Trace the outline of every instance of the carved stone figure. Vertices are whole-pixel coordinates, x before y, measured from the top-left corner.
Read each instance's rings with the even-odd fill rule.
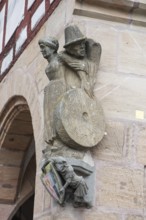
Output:
[[[54,124],[54,110],[57,102],[61,95],[62,94],[66,91],[64,79],[64,72],[57,52],[59,45],[58,40],[52,37],[48,37],[40,40],[38,41],[43,56],[48,62],[48,64],[45,70],[45,72],[50,82],[45,88],[44,91],[44,126],[44,137],[46,145],[46,146],[49,145],[50,146],[53,142],[56,136],[56,134]]]
[[[50,184],[47,179],[47,175],[54,175],[54,181],[58,179],[57,175],[60,175],[64,182],[63,186],[60,190],[61,180],[57,182],[59,193],[63,193],[68,192],[68,189],[72,189],[71,194],[73,197],[74,206],[92,207],[93,193],[92,187],[94,182],[94,164],[90,164],[92,160],[89,149],[96,146],[103,138],[105,130],[105,123],[103,111],[99,101],[94,96],[94,87],[100,59],[101,55],[101,45],[93,40],[85,37],[76,25],[70,25],[65,28],[65,39],[64,52],[57,53],[59,45],[57,40],[51,37],[39,41],[39,45],[44,58],[49,62],[45,71],[49,80],[48,84],[45,88],[44,95],[44,138],[46,145],[44,151],[45,162],[52,161],[52,168],[49,167],[48,174],[43,175],[44,184]],[[58,191],[54,191],[51,186],[48,191],[54,198],[58,198],[59,203],[62,204],[64,196],[57,196]],[[77,164],[80,164],[80,176],[76,173]],[[88,185],[88,188],[86,183],[93,183]],[[74,161],[73,165],[70,161]],[[85,169],[87,165],[89,169]],[[54,170],[53,166],[55,167],[56,171]]]
[[[65,51],[61,53],[60,54],[61,59],[68,68],[67,69],[67,73],[65,73],[66,82],[68,86],[69,89],[74,88],[82,88],[92,99],[93,95],[93,91],[96,80],[96,75],[100,59],[101,53],[101,45],[93,40],[92,39],[88,39],[84,36],[76,25],[71,25],[65,28]]]
[[[44,58],[47,59],[48,63],[48,65],[45,70],[46,74],[49,79],[49,80],[53,80],[62,79],[64,78],[64,73],[60,68],[60,63],[58,53],[57,53],[59,45],[58,40],[52,37],[47,37],[49,38],[40,39],[39,42],[38,41],[41,51],[41,52]]]
[[[54,166],[57,172],[60,174],[64,181],[64,184],[60,191],[61,194],[65,194],[69,186],[71,188],[74,196],[73,197],[73,201],[74,207],[87,207],[87,208],[91,207],[91,201],[87,201],[85,198],[88,192],[88,187],[83,177],[76,174],[72,166],[67,163],[66,159],[63,157],[53,157],[47,161],[46,161],[42,168],[43,171],[44,169],[44,168],[48,162],[51,162]]]
[[[91,39],[88,39],[84,36],[76,25],[71,25],[65,28],[65,51],[59,54],[63,66],[64,64],[64,74],[67,91],[62,98],[56,107],[55,116],[56,131],[61,140],[66,144],[71,147],[76,148],[92,147],[96,146],[103,137],[105,128],[104,118],[102,108],[100,104],[94,97],[93,91],[96,80],[96,74],[97,72],[101,54],[101,48],[100,44]]]

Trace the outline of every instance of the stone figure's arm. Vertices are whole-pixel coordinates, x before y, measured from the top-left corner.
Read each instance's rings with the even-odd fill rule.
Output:
[[[100,60],[101,56],[102,50],[100,43],[95,42],[93,39],[87,39],[86,42],[86,51],[88,63],[89,73],[89,77],[90,85],[92,89],[92,91],[93,91],[96,81],[96,77],[98,70]]]
[[[62,62],[66,65],[73,69],[75,71],[82,71],[86,73],[87,74],[86,66],[83,61],[77,59],[72,57],[66,53],[63,53],[63,52],[59,54],[59,56]]]
[[[60,192],[64,192],[69,185],[70,185],[71,181],[71,180],[68,179],[64,185],[60,190]]]
[[[77,71],[77,73],[79,76],[81,80],[81,87],[84,91],[85,89],[85,91],[92,99],[93,95],[93,92],[91,88],[89,80],[87,75],[84,75],[86,74],[82,71]]]
[[[92,39],[87,39],[86,42],[86,50],[87,58],[93,62],[98,66],[99,64],[102,51],[101,44],[97,42],[96,42]]]

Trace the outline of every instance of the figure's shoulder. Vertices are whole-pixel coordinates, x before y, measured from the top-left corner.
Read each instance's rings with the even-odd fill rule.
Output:
[[[93,40],[94,39],[87,38],[86,41],[86,50],[87,58],[93,61],[96,61],[100,59],[102,51],[102,48],[100,43]]]
[[[73,167],[70,165],[69,164],[66,168],[67,173],[70,173],[74,172]]]
[[[91,47],[95,46],[101,48],[101,44],[98,42],[97,42],[94,40],[90,38],[87,38],[86,40],[86,44],[90,46]]]
[[[71,63],[77,59],[67,53],[66,51],[61,51],[59,54],[60,61],[63,63],[65,63],[69,65]]]

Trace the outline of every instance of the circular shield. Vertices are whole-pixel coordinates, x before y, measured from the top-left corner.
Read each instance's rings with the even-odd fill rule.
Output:
[[[65,93],[63,97],[58,104],[55,111],[55,123],[56,131],[61,140],[66,144],[71,147],[76,148],[88,148],[96,146],[101,140],[103,138],[105,130],[105,125],[104,116],[102,108],[100,104],[97,100],[92,99],[81,89],[71,89]]]

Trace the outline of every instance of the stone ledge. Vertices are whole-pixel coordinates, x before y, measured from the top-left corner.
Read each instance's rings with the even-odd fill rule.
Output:
[[[133,0],[125,0],[121,1],[117,0],[90,0],[83,0],[85,1],[80,0],[76,0],[75,8],[74,11],[74,15],[86,16],[87,17],[105,20],[111,21],[124,23],[127,24],[132,24],[140,26],[146,26],[146,1],[142,0],[136,2]]]

